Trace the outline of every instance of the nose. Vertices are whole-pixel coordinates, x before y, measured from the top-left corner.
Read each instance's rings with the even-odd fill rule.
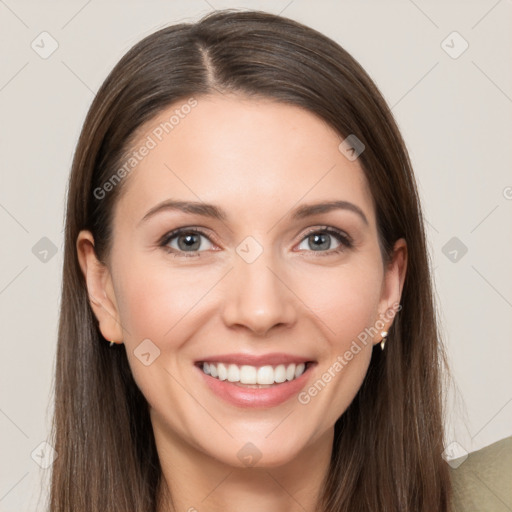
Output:
[[[264,251],[254,262],[248,263],[241,258],[236,258],[235,266],[226,283],[227,288],[222,316],[226,325],[231,328],[248,329],[254,334],[265,336],[274,327],[286,328],[292,326],[297,321],[297,299],[292,290],[286,282],[284,273],[277,268],[268,254],[271,251]]]

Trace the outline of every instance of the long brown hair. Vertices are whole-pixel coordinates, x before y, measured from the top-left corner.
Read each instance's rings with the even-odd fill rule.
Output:
[[[354,134],[366,147],[359,157],[374,199],[383,264],[389,261],[395,240],[404,237],[408,246],[408,267],[401,300],[402,309],[393,321],[385,351],[375,348],[363,385],[345,413],[336,422],[330,470],[318,510],[322,512],[359,511],[441,512],[448,510],[450,487],[447,465],[443,462],[442,370],[445,359],[437,325],[430,266],[420,203],[409,155],[392,115],[377,87],[356,60],[331,39],[295,21],[263,12],[227,10],[214,12],[196,23],[172,25],[149,35],[128,51],[107,77],[90,106],[76,149],[68,184],[62,293],[56,367],[53,445],[58,454],[52,470],[50,504],[51,512],[155,512],[162,477],[146,400],[133,379],[123,346],[111,349],[100,332],[88,298],[87,288],[78,262],[76,242],[80,230],[89,229],[94,235],[96,256],[106,262],[111,246],[112,212],[124,184],[120,183],[99,200],[94,191],[102,187],[121,165],[137,133],[137,129],[171,104],[192,97],[226,92],[273,99],[301,107],[321,117],[343,137]]]

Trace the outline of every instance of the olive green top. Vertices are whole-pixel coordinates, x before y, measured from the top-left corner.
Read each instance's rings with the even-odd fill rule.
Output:
[[[465,460],[461,457],[450,462],[453,487],[453,512],[512,512],[512,437],[508,437],[491,445],[469,454]]]

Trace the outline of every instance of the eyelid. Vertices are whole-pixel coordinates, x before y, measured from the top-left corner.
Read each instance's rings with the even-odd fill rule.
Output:
[[[177,228],[165,233],[158,241],[158,245],[164,246],[170,242],[170,240],[181,234],[186,233],[194,233],[199,234],[205,237],[212,243],[219,246],[220,245],[217,241],[215,236],[209,232],[205,228],[198,226],[182,226],[184,227]]]
[[[347,239],[347,241],[351,244],[355,243],[350,235],[344,230],[327,225],[320,225],[307,230],[302,236],[301,241],[308,236],[313,233],[322,232],[335,233],[340,235]]]
[[[183,226],[170,231],[163,235],[158,242],[158,245],[176,254],[199,254],[206,251],[177,251],[168,247],[167,244],[174,238],[182,234],[191,233],[195,233],[203,236],[209,240],[213,245],[222,246],[217,241],[215,235],[210,234],[207,229],[199,226]],[[312,234],[320,232],[325,232],[335,237],[338,235],[342,240],[337,239],[344,248],[342,249],[332,249],[325,251],[306,251],[310,252],[327,255],[349,249],[354,246],[354,239],[349,235],[345,231],[335,227],[326,225],[318,225],[310,228],[302,234],[298,244],[302,243],[306,238]]]
[[[298,251],[303,255],[309,257],[309,254],[313,254],[313,257],[328,257],[334,255],[339,255],[355,248],[355,243],[351,236],[347,234],[344,230],[330,226],[324,226],[311,227],[307,232],[302,235],[299,245],[305,241],[310,235],[317,233],[326,233],[330,236],[336,239],[339,244],[338,248],[330,249],[323,251],[312,251],[314,250]]]

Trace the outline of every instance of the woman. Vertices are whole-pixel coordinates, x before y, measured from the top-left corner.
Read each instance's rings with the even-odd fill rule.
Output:
[[[387,104],[362,67],[334,41],[292,20],[260,12],[217,11],[196,23],[165,27],[136,44],[115,67],[97,93],[84,124],[74,158],[68,191],[63,286],[56,372],[54,446],[59,455],[52,469],[51,511],[113,511],[236,510],[295,511],[447,511],[451,488],[443,453],[440,369],[445,360],[437,329],[420,201],[407,151]]]

